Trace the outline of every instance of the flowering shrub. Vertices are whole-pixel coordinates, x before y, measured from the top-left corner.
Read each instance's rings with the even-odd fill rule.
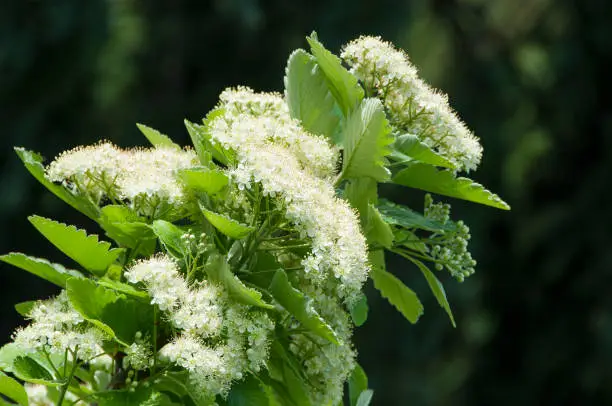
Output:
[[[413,324],[424,310],[415,293],[385,268],[384,252],[396,253],[414,264],[426,279],[437,300],[455,324],[442,285],[433,271],[447,269],[459,282],[474,272],[475,263],[466,247],[470,236],[468,226],[450,219],[450,207],[426,194],[422,212],[377,197],[378,183],[390,183],[505,209],[509,208],[500,198],[458,173],[476,169],[482,153],[481,145],[448,105],[447,97],[424,84],[404,53],[378,38],[362,37],[345,46],[340,59],[324,48],[314,35],[308,38],[312,52],[297,50],[288,58],[284,94],[258,93],[244,86],[223,91],[217,106],[198,124],[185,121],[194,148],[181,148],[168,137],[148,127],[138,125],[153,147],[124,150],[108,142],[68,150],[44,167],[40,156],[20,148],[15,149],[31,174],[57,196],[99,224],[112,244],[75,227],[34,215],[28,219],[43,236],[74,261],[75,269],[19,253],[4,254],[0,259],[60,286],[61,294],[48,300],[19,303],[15,308],[32,322],[14,333],[13,342],[0,349],[0,392],[20,405],[331,405],[367,405],[373,397],[351,341],[352,330],[367,320],[367,302],[361,287],[371,277],[377,290]]]

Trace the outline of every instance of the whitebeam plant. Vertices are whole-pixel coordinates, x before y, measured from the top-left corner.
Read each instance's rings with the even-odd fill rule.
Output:
[[[379,38],[361,37],[345,46],[339,58],[326,50],[313,33],[308,39],[311,51],[297,50],[290,55],[286,69],[284,94],[258,93],[244,86],[223,91],[218,105],[198,124],[185,121],[194,149],[182,148],[154,129],[138,125],[153,147],[124,150],[108,142],[68,150],[44,167],[40,156],[21,148],[15,149],[31,174],[53,193],[97,223],[112,243],[60,222],[37,216],[28,218],[39,232],[73,261],[71,268],[19,253],[4,254],[0,259],[58,285],[62,291],[54,298],[17,304],[15,309],[32,322],[17,331],[0,352],[0,393],[19,405],[212,405],[367,406],[373,396],[351,340],[352,330],[366,321],[368,307],[362,288],[369,277],[383,296],[414,324],[424,311],[416,294],[385,268],[385,251],[404,257],[424,276],[438,302],[455,324],[443,287],[433,271],[447,269],[459,282],[474,272],[475,263],[467,249],[469,230],[461,221],[450,221],[450,205],[435,202],[427,193],[422,212],[377,197],[378,183],[389,183],[504,209],[510,208],[494,194],[457,173],[476,169],[482,155],[481,145],[448,105],[447,97],[423,83],[407,56]]]

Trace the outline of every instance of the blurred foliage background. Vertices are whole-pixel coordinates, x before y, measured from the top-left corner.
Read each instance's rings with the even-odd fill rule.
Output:
[[[306,46],[304,36],[315,30],[332,51],[362,33],[380,35],[406,49],[426,79],[449,94],[453,105],[486,147],[484,162],[474,178],[500,194],[514,207],[510,213],[454,201],[454,218],[464,218],[472,228],[472,252],[479,261],[478,273],[462,284],[443,277],[459,325],[454,330],[414,268],[391,257],[391,269],[418,292],[427,311],[417,325],[410,325],[387,303],[371,291],[369,322],[355,333],[361,361],[375,390],[374,405],[587,405],[612,403],[612,248],[612,219],[610,185],[612,170],[612,108],[603,86],[609,75],[612,50],[612,2],[605,0],[292,0],[168,0],[164,1],[122,0],[4,0],[0,4],[0,253],[16,250],[58,261],[65,260],[27,223],[27,215],[35,213],[92,229],[93,225],[70,210],[29,176],[11,149],[14,144],[36,150],[51,159],[63,149],[107,138],[122,146],[146,144],[133,123],[147,123],[186,145],[188,137],[182,126],[183,117],[196,121],[215,105],[219,92],[226,86],[244,84],[259,90],[282,90],[285,61],[291,49]],[[9,341],[11,331],[22,322],[11,305],[35,297],[44,298],[54,293],[53,286],[9,266],[0,264],[0,342]],[[418,193],[390,188],[395,199],[421,199]]]

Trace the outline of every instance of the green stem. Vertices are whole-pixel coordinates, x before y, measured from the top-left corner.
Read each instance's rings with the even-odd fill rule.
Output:
[[[73,356],[73,364],[69,374],[67,378],[65,376],[66,382],[61,386],[60,393],[58,400],[57,406],[62,406],[64,398],[65,398],[66,394],[71,382],[76,369],[78,367],[78,363],[76,353],[78,350],[78,345],[72,354]],[[67,358],[67,351],[66,353],[66,360]]]
[[[154,305],[153,313],[154,317],[153,330],[153,365],[151,369],[151,375],[155,374],[155,373],[157,366],[157,350],[158,316],[158,306]]]

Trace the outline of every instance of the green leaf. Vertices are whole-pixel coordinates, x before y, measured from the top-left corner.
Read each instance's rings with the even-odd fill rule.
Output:
[[[193,386],[189,384],[189,375],[188,371],[183,370],[178,372],[166,371],[154,381],[155,388],[160,391],[172,393],[180,397],[188,396],[195,406],[210,406],[210,402],[206,401],[201,393],[194,392]]]
[[[227,166],[231,162],[235,161],[234,153],[223,148],[220,144],[211,142],[211,137],[208,130],[208,126],[211,121],[224,114],[224,109],[218,108],[209,112],[203,121],[203,125],[195,124],[185,120],[186,127],[190,135],[197,153],[203,166],[209,166],[211,162],[210,158],[211,156],[220,163]]]
[[[368,388],[368,380],[367,376],[365,372],[359,364],[356,364],[354,369],[350,377],[348,382],[349,388],[349,402],[350,406],[356,406],[359,395]]]
[[[97,235],[87,235],[84,230],[80,230],[73,226],[69,226],[40,216],[30,216],[29,219],[36,229],[61,251],[76,262],[96,275],[100,276],[104,274],[108,266],[112,264],[123,251],[123,249],[110,249],[110,243],[98,241]]]
[[[74,277],[81,278],[85,277],[81,273],[75,270],[67,269],[60,264],[52,263],[45,259],[27,256],[21,253],[13,253],[15,252],[0,256],[0,260],[9,264],[27,271],[60,287],[65,287],[67,279]]]
[[[139,290],[135,288],[131,285],[114,280],[109,279],[105,277],[98,280],[97,283],[101,286],[111,289],[117,292],[122,293],[130,297],[131,297],[148,302],[150,301],[149,295],[144,291]]]
[[[354,305],[350,308],[350,314],[354,324],[358,327],[362,325],[367,321],[368,313],[369,309],[367,301],[367,297],[362,293],[359,298]]]
[[[432,150],[429,146],[421,142],[417,136],[412,134],[404,134],[396,137],[394,145],[394,149],[400,152],[409,158],[416,160],[423,163],[453,169],[457,168],[453,163],[441,155]]]
[[[377,182],[371,178],[357,178],[355,179],[350,179],[346,184],[344,191],[344,196],[349,203],[358,211],[362,228],[367,227],[370,204],[374,204],[378,201]]]
[[[364,94],[363,90],[359,84],[357,78],[342,66],[340,59],[325,48],[317,39],[314,32],[307,40],[311,48],[312,53],[316,59],[317,63],[325,75],[329,89],[332,94],[338,103],[345,117],[360,103],[363,98]]]
[[[15,309],[21,316],[26,317],[27,317],[35,305],[36,305],[37,301],[23,301],[25,302],[21,302],[14,305]]]
[[[156,236],[147,223],[145,219],[139,216],[132,210],[128,207],[120,205],[107,205],[101,209],[101,214],[98,222],[105,231],[107,236],[124,246],[135,250],[137,252],[131,253],[132,257],[139,255],[146,257],[150,256],[154,252],[157,240]]]
[[[0,394],[6,396],[16,402],[20,405],[24,406],[28,406],[28,399],[26,391],[23,387],[19,382],[12,378],[1,372],[0,373]]]
[[[71,305],[86,319],[123,344],[132,343],[136,333],[140,332],[144,335],[153,327],[153,310],[152,306],[139,300],[131,299],[116,291],[100,286],[90,279],[70,279],[67,283],[67,292]]]
[[[391,152],[389,146],[393,141],[389,124],[386,118],[382,104],[379,99],[369,98],[363,101],[348,117],[344,132],[343,167],[341,175],[344,179],[351,178],[370,177],[381,182],[390,179],[390,172],[385,166],[387,162],[385,157]]]
[[[209,195],[217,195],[228,185],[229,179],[226,174],[216,169],[200,168],[196,169],[190,169],[182,170],[178,173],[180,178],[186,186],[196,191],[203,192]]]
[[[235,239],[242,239],[255,230],[254,228],[243,224],[223,215],[213,212],[201,207],[202,212],[206,218],[215,228],[228,237]]]
[[[28,356],[44,367],[49,371],[53,369],[46,356],[40,352],[36,352],[32,353],[29,349],[25,349],[11,341],[10,343],[6,344],[0,348],[0,370],[7,372],[14,373],[14,360],[21,356]],[[63,365],[63,354],[54,354],[50,354],[50,358],[54,365],[58,367]]]
[[[361,393],[357,401],[356,406],[369,406],[372,398],[373,396],[373,390],[369,389],[367,389]]]
[[[283,406],[313,406],[309,400],[303,378],[299,375],[303,368],[291,353],[286,350],[287,342],[284,347],[281,340],[272,340],[268,367],[271,379],[270,384],[281,399],[283,399]]]
[[[456,230],[454,223],[450,222],[446,223],[442,223],[428,218],[421,214],[412,210],[405,206],[397,204],[385,199],[380,199],[379,203],[377,207],[381,214],[383,219],[389,224],[396,225],[407,228],[416,228],[429,231],[437,232],[452,231]]]
[[[239,278],[233,274],[227,262],[224,257],[218,254],[212,254],[203,268],[212,281],[223,285],[234,299],[242,303],[267,309],[273,309],[273,307],[263,301],[261,292],[245,286]]]
[[[301,49],[293,51],[288,60],[284,80],[287,103],[292,117],[300,120],[303,127],[311,133],[323,135],[333,140],[341,119],[336,112],[338,107],[333,96],[330,92],[325,75],[321,70],[314,57]]]
[[[375,288],[380,291],[381,295],[387,299],[404,317],[412,323],[416,323],[423,312],[423,307],[416,294],[406,286],[396,277],[393,274],[373,266],[371,273]]]
[[[175,405],[168,396],[155,390],[149,386],[140,385],[135,388],[137,389],[115,390],[109,390],[95,393],[92,397],[96,400],[95,404],[102,406],[168,406]]]
[[[98,216],[98,210],[97,206],[87,199],[73,194],[61,185],[57,185],[50,181],[45,176],[45,170],[42,164],[43,159],[40,155],[19,147],[15,147],[15,151],[24,164],[27,170],[44,186],[50,191],[62,200],[77,210],[81,212],[90,218],[95,220]]]
[[[168,136],[163,134],[156,130],[143,124],[137,123],[138,128],[153,146],[158,147],[170,147],[178,149],[181,149],[181,147],[173,142]]]
[[[368,210],[368,217],[367,224],[364,231],[366,237],[369,245],[379,245],[388,248],[392,246],[394,238],[393,231],[381,215],[377,208],[372,205],[369,205]]]
[[[53,382],[53,377],[49,371],[44,367],[32,358],[28,356],[18,356],[13,361],[13,374],[20,379],[27,382],[36,383],[47,385],[57,385],[58,383]]]
[[[448,301],[446,295],[444,288],[442,284],[428,267],[420,261],[411,257],[407,257],[410,261],[414,263],[424,275],[428,283],[431,290],[439,304],[446,312],[453,326],[453,327],[457,327]]]
[[[157,236],[167,251],[176,258],[182,258],[185,254],[185,243],[182,237],[185,233],[182,229],[167,221],[163,220],[155,220],[151,227],[153,231]]]
[[[307,297],[300,291],[292,287],[289,281],[286,273],[282,270],[277,270],[271,283],[269,289],[276,301],[299,321],[302,325],[313,333],[335,344],[339,344],[338,338],[333,330],[317,312],[312,305],[312,300]]]
[[[393,179],[394,183],[423,190],[434,193],[470,201],[506,210],[510,210],[510,206],[502,200],[495,194],[487,190],[481,185],[467,178],[461,177],[457,177],[451,170],[438,170],[433,166],[421,163],[411,163],[404,169],[395,175]]]
[[[265,391],[261,382],[253,376],[249,376],[244,380],[237,383],[232,386],[228,396],[227,403],[228,406],[269,406],[269,398]]]

